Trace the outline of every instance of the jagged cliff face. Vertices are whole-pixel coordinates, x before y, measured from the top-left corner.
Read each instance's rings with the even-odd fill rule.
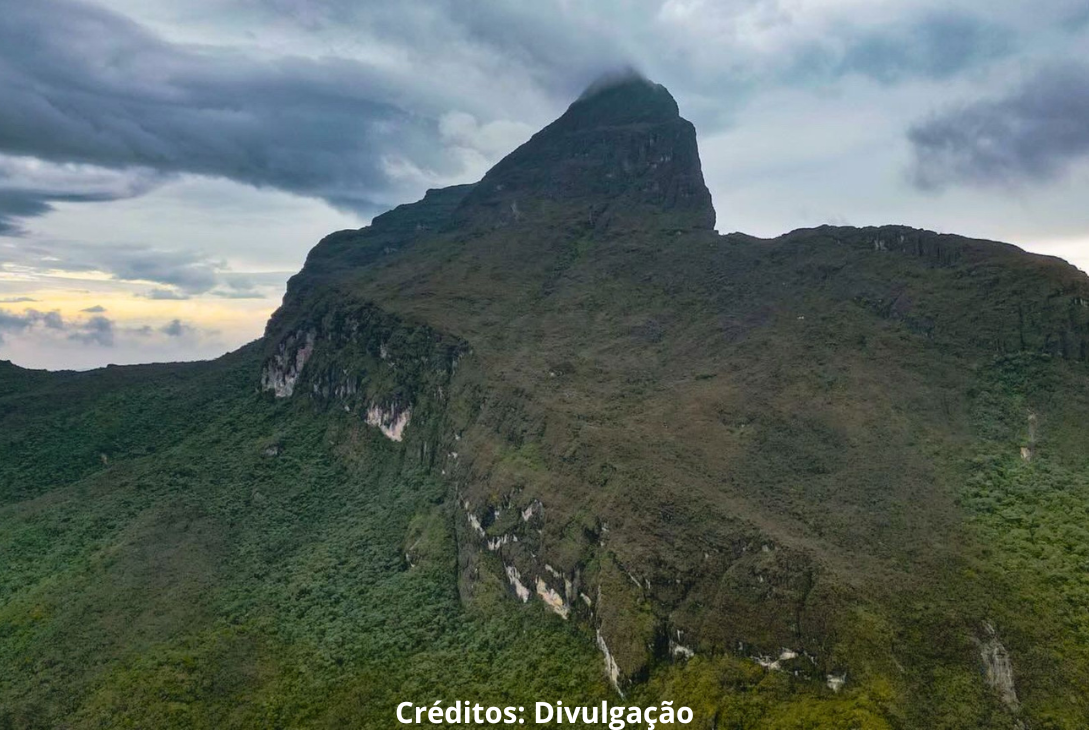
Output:
[[[694,131],[663,87],[630,79],[590,93],[473,185],[431,192],[421,201],[378,217],[369,229],[333,234],[316,247],[268,327],[262,385],[276,397],[305,397],[355,413],[443,477],[457,511],[459,588],[468,599],[485,573],[505,581],[512,601],[539,601],[559,616],[591,628],[609,680],[621,691],[659,666],[701,655],[731,654],[834,692],[886,675],[905,697],[944,691],[918,657],[935,666],[970,667],[995,688],[992,699],[1016,715],[1017,650],[994,649],[992,620],[1017,614],[980,562],[960,494],[987,403],[981,386],[996,356],[1029,353],[1077,362],[1089,357],[1089,280],[1069,265],[1002,245],[898,227],[800,230],[771,241],[713,232],[714,210],[701,175]],[[935,637],[897,635],[896,623],[913,610],[935,626]]]

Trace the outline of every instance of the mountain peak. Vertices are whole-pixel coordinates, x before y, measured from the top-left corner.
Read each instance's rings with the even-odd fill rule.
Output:
[[[651,81],[634,71],[629,70],[603,75],[593,82],[578,98],[561,118],[569,123],[575,121],[585,124],[602,125],[617,125],[639,123],[662,123],[680,119],[680,113],[677,103],[665,87]]]
[[[487,221],[492,226],[510,225],[531,218],[547,210],[550,217],[562,215],[586,222],[595,228],[644,228],[674,230],[713,229],[716,216],[702,174],[694,126],[680,116],[678,106],[666,88],[632,72],[602,76],[571,104],[565,113],[493,167],[462,204],[461,217]]]

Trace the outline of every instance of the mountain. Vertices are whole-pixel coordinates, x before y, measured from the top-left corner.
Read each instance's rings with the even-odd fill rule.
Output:
[[[1080,728],[1089,720],[1089,430],[1089,278],[1067,263],[1002,244],[901,227],[805,229],[770,240],[718,232],[692,129],[665,88],[634,76],[599,83],[475,184],[437,190],[376,218],[368,228],[331,234],[314,248],[260,340],[215,362],[53,373],[0,369],[0,727],[389,726],[396,703],[465,700],[504,704],[673,701],[694,708],[697,727]]]

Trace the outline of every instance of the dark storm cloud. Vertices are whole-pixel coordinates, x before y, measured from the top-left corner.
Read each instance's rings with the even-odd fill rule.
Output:
[[[333,1],[257,0],[251,5],[317,33],[350,31],[392,47],[391,62],[370,64],[338,57],[260,57],[223,47],[197,47],[169,43],[121,15],[71,0],[12,3],[0,16],[0,151],[58,162],[78,162],[110,169],[138,168],[161,174],[184,172],[221,177],[323,199],[338,207],[370,214],[420,190],[420,179],[407,179],[402,164],[437,178],[463,172],[464,160],[441,141],[437,121],[454,108],[493,118],[501,108],[517,118],[512,89],[569,102],[598,74],[634,61],[650,76],[698,95],[712,93],[726,107],[741,103],[746,87],[799,84],[856,72],[889,82],[915,75],[942,77],[1001,52],[1007,42],[1003,33],[966,15],[933,14],[890,28],[855,28],[843,23],[815,34],[815,43],[771,50],[758,60],[710,38],[693,38],[701,24],[690,16],[679,24],[658,17],[667,10],[658,2],[636,2],[637,13],[607,3],[574,11],[564,3],[474,2],[471,13],[454,1],[386,3]],[[80,197],[50,197],[48,189],[0,191],[0,233],[18,232],[13,219],[43,214],[52,202]],[[775,4],[753,0],[728,8],[706,8],[713,23],[735,24],[741,14]],[[693,113],[710,126],[718,119],[694,103]],[[772,25],[791,26],[790,14],[779,13]],[[468,78],[460,88],[450,77]],[[135,188],[114,195],[140,194]]]
[[[12,236],[21,234],[24,230],[14,219],[41,215],[48,212],[51,208],[47,200],[42,199],[40,195],[30,191],[12,190],[0,190],[0,235],[7,235]]]
[[[77,165],[60,165],[44,163],[29,157],[14,157],[0,154],[0,235],[19,236],[25,232],[16,219],[41,215],[52,210],[54,203],[74,202],[81,203],[119,200],[144,194],[162,182],[169,175],[145,169],[109,170]],[[0,80],[2,77],[3,51],[0,49]],[[0,105],[0,127],[3,127],[4,109]],[[0,138],[0,151],[5,148]],[[0,30],[4,23],[0,19]]]
[[[436,59],[465,66],[470,71],[484,70],[493,74],[513,72],[559,98],[571,100],[599,74],[637,59],[639,47],[653,56],[653,21],[662,3],[656,0],[635,0],[622,6],[606,1],[576,8],[561,0],[514,3],[504,0],[478,0],[469,7],[459,0],[403,0],[393,3],[382,0],[254,0],[254,4],[277,16],[313,31],[349,28],[367,31],[373,36],[425,52],[431,51]],[[655,34],[659,41],[669,43],[664,33]],[[488,89],[477,89],[487,96]],[[764,0],[746,0],[754,4]]]
[[[58,162],[78,162],[109,168],[140,167],[163,172],[186,172],[225,177],[258,186],[272,186],[303,195],[323,197],[359,210],[373,210],[375,198],[396,185],[386,170],[385,154],[403,154],[421,164],[440,168],[451,163],[424,141],[434,135],[435,123],[425,108],[408,111],[395,102],[406,94],[397,88],[397,79],[379,75],[365,65],[347,60],[290,58],[255,60],[229,51],[170,45],[118,14],[67,0],[43,0],[9,5],[0,18],[0,84],[5,90],[0,112],[0,151]],[[15,193],[0,201],[0,216],[28,216],[45,212],[49,201],[41,196]]]
[[[16,236],[24,234],[24,229],[15,219],[42,215],[53,209],[53,203],[62,202],[103,202],[121,199],[144,193],[148,188],[143,188],[136,190],[131,190],[123,194],[109,195],[90,192],[86,193],[77,193],[43,190],[0,190],[0,235]]]
[[[943,79],[1014,50],[1014,32],[986,19],[992,13],[975,14],[969,11],[915,11],[909,3],[890,19],[854,22],[854,14],[830,12],[824,25],[776,0],[739,0],[733,3],[670,3],[659,0],[607,1],[574,7],[563,0],[513,3],[502,0],[474,1],[471,13],[459,0],[403,0],[397,3],[350,0],[254,0],[260,6],[291,21],[316,29],[366,28],[378,37],[416,46],[421,38],[443,60],[486,66],[490,59],[503,59],[502,72],[517,68],[524,79],[557,100],[571,101],[600,75],[630,66],[692,101],[685,109],[704,131],[720,125],[752,95],[771,88],[827,83],[853,73],[890,84],[913,78]],[[771,36],[780,31],[791,40],[766,44],[753,38],[753,31]],[[486,99],[493,95],[486,87],[474,91]]]
[[[940,188],[955,183],[975,185],[1005,185],[1031,181],[1046,181],[1059,177],[1073,161],[1089,155],[1089,67],[1081,64],[1046,68],[1003,98],[980,101],[942,113],[912,128],[908,134],[914,155],[913,180],[921,188]]]

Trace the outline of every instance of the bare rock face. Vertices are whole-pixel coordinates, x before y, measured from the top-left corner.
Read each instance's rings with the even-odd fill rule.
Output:
[[[300,376],[314,348],[315,335],[313,331],[300,331],[290,335],[278,345],[274,354],[266,363],[262,373],[262,389],[273,391],[277,398],[291,397]]]
[[[438,416],[445,407],[447,387],[464,349],[460,342],[404,320],[369,303],[354,301],[349,297],[321,292],[303,301],[303,307],[269,345],[261,376],[262,389],[281,399],[300,395],[357,417],[392,441],[403,442],[410,423],[426,422],[421,433],[427,458],[433,455]]]
[[[379,428],[384,435],[394,441],[402,441],[404,430],[411,418],[411,408],[400,409],[395,406],[384,408],[378,405],[373,405],[366,411],[366,423]]]
[[[1016,712],[1021,708],[1015,689],[1013,669],[1009,653],[1003,644],[999,641],[995,627],[989,621],[983,624],[984,638],[979,642],[980,652],[986,680],[989,686],[995,690],[1004,704],[1012,711]]]

